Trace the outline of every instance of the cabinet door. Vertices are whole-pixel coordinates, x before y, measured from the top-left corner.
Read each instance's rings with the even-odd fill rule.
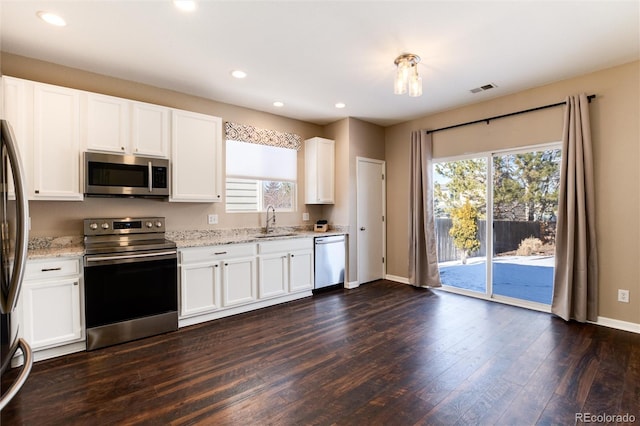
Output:
[[[218,202],[222,200],[221,189],[221,118],[179,110],[173,110],[171,132],[172,184],[170,201],[201,202]]]
[[[261,299],[283,295],[288,291],[287,285],[288,281],[288,256],[285,254],[272,254],[270,255],[263,255],[259,256],[259,298]]]
[[[289,291],[294,292],[314,289],[313,288],[313,260],[314,262],[313,250],[302,250],[298,251],[292,252],[289,255]]]
[[[85,93],[87,107],[82,109],[86,111],[86,119],[83,120],[86,134],[86,146],[88,150],[102,151],[120,153],[127,153],[130,144],[129,135],[129,102],[124,99],[92,93]]]
[[[63,279],[24,283],[23,304],[24,336],[33,349],[63,344],[82,339],[79,281],[78,277]]]
[[[305,204],[334,204],[335,143],[333,140],[315,137],[305,141]]]
[[[133,154],[142,155],[154,156],[166,158],[168,156],[169,144],[169,109],[161,106],[137,102],[132,103],[132,130],[131,134],[132,138],[132,148]]]
[[[230,306],[253,302],[257,299],[256,294],[256,261],[254,256],[250,258],[245,258],[231,259],[223,261],[223,269],[222,273],[223,277],[223,306]]]
[[[32,120],[33,112],[33,86],[29,81],[4,76],[2,79],[2,97],[3,101],[2,106],[3,111],[1,117],[8,121],[12,129],[16,144],[17,144],[22,163],[26,181],[26,189],[30,195],[32,192],[32,164],[31,157],[32,153],[30,147],[33,136]],[[10,172],[9,174],[8,189],[10,199],[14,199],[14,188],[13,179]]]
[[[34,181],[33,185],[34,199],[55,200],[81,200],[83,196],[80,185],[79,167],[80,163],[79,126],[79,92],[71,89],[38,83],[34,85]]]
[[[180,316],[185,317],[208,312],[213,311],[220,308],[220,270],[219,263],[204,265],[181,265],[181,309]]]
[[[334,141],[330,140],[319,140],[317,147],[317,197],[319,203],[334,203],[334,164],[335,160],[334,147]]]

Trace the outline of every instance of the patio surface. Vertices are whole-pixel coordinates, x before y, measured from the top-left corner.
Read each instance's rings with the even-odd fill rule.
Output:
[[[551,305],[554,264],[554,256],[503,256],[494,258],[493,269],[493,294],[500,295]],[[486,258],[469,258],[466,265],[461,264],[459,260],[439,263],[442,284],[483,293],[486,293]]]

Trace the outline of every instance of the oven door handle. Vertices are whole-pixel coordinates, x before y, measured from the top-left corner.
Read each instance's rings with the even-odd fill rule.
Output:
[[[131,254],[132,253],[110,256],[85,256],[85,266],[93,266],[88,263],[97,263],[102,262],[114,264],[115,263],[128,263],[136,261],[153,260],[159,260],[162,258],[177,258],[177,250],[168,250],[170,251],[165,251],[149,253],[145,253]]]

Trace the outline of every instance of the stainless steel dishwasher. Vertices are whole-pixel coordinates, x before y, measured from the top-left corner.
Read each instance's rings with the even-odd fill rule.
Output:
[[[345,283],[345,236],[341,235],[339,236],[315,237],[315,273],[314,288],[317,289]]]

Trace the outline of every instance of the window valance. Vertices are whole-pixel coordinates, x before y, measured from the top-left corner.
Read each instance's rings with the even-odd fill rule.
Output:
[[[302,139],[299,135],[292,133],[281,132],[273,130],[257,128],[253,126],[229,122],[225,122],[226,140],[233,140],[243,142],[252,143],[276,147],[293,149],[297,151],[302,147]]]

